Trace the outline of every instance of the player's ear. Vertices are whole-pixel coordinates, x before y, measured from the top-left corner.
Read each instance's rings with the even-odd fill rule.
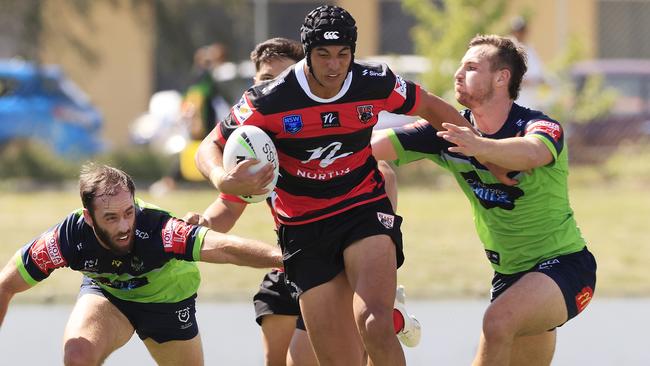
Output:
[[[92,227],[94,226],[92,218],[92,216],[87,208],[83,208],[83,213],[84,221],[89,225]]]
[[[496,80],[497,86],[503,87],[503,86],[507,87],[509,83],[509,81],[511,77],[511,73],[509,69],[505,68],[504,68],[497,71]]]

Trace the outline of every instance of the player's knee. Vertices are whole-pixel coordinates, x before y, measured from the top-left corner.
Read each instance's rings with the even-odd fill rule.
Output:
[[[513,322],[508,318],[512,317],[503,316],[498,310],[493,310],[492,308],[488,308],[483,319],[482,331],[487,342],[503,342],[512,341],[515,331]]]
[[[64,363],[66,366],[89,365],[100,365],[100,355],[96,352],[96,348],[84,338],[76,338],[67,340],[64,345]]]
[[[394,335],[394,328],[392,318],[392,309],[385,309],[377,307],[367,307],[357,314],[357,322],[362,335],[366,342],[372,342],[385,340],[388,335]]]

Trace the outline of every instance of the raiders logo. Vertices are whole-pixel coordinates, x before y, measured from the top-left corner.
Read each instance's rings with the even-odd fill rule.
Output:
[[[187,307],[176,311],[177,316],[179,321],[185,323],[190,319],[190,309],[191,308]]]
[[[373,105],[364,105],[362,106],[357,106],[358,117],[361,122],[365,124],[366,123],[367,123],[372,119],[374,115],[373,110]]]

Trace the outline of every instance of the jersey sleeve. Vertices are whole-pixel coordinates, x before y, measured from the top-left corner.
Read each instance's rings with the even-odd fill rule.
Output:
[[[397,155],[396,165],[400,165],[426,158],[440,163],[440,156],[444,150],[453,145],[436,135],[436,131],[427,121],[417,121],[398,128],[392,129],[388,131],[388,136]]]
[[[80,236],[80,227],[76,224],[78,220],[79,216],[73,213],[60,223],[49,229],[34,240],[24,246],[20,251],[20,261],[16,263],[19,273],[28,284],[34,285],[48,277],[55,269],[65,267],[69,265],[72,246],[76,245],[77,240]]]
[[[541,140],[547,147],[553,156],[553,159],[556,160],[564,147],[564,133],[561,126],[558,122],[551,120],[538,119],[529,121],[525,128],[525,136],[533,136]]]
[[[173,258],[188,261],[200,261],[200,251],[208,228],[196,225],[189,224],[182,220],[169,216],[162,224],[161,234],[163,249],[166,255]]]
[[[261,113],[258,112],[253,105],[249,96],[249,91],[246,91],[237,104],[232,107],[229,113],[224,120],[220,121],[217,125],[217,140],[223,147],[231,133],[238,127],[245,124],[250,124],[255,125],[264,129],[264,119]]]
[[[397,114],[402,114],[411,115],[415,111],[420,99],[421,88],[416,84],[410,81],[403,79],[400,75],[394,74],[388,68],[387,72],[394,77],[395,81],[393,88],[386,101],[385,109],[389,112]]]

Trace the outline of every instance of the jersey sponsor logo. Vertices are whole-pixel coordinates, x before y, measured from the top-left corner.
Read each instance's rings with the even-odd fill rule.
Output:
[[[590,286],[585,286],[575,297],[576,305],[578,312],[579,313],[587,307],[587,306],[590,302],[593,296],[593,290]]]
[[[115,259],[113,260],[112,260],[111,264],[114,268],[115,267],[119,268],[122,264],[123,262],[120,260]]]
[[[283,124],[285,132],[292,134],[295,134],[301,130],[303,126],[301,115],[289,115],[283,117]]]
[[[339,39],[339,36],[338,31],[328,31],[324,33],[323,38],[329,40],[334,40]]]
[[[373,105],[361,105],[363,106],[358,106],[356,107],[358,115],[359,120],[363,123],[367,123],[371,120],[374,115],[373,110]]]
[[[57,236],[55,231],[51,231],[46,238],[46,245],[47,251],[52,262],[56,266],[61,266],[65,264],[65,260],[63,258]]]
[[[316,180],[327,180],[350,173],[350,168],[346,168],[341,170],[325,171],[326,172],[320,171],[316,172],[310,171],[306,171],[298,169],[295,176]]]
[[[340,127],[339,113],[337,112],[322,112],[324,113],[320,113],[322,124],[322,128],[325,128]]]
[[[278,86],[285,82],[285,79],[283,78],[279,78],[281,79],[277,79],[271,82],[262,89],[262,93],[265,94],[267,94]]]
[[[507,210],[511,210],[515,208],[515,200],[524,195],[524,193],[520,188],[506,185],[500,183],[496,184],[489,184],[482,182],[480,178],[476,172],[472,171],[468,172],[461,172],[461,174],[468,185],[482,206],[487,209],[498,207]]]
[[[242,97],[236,105],[232,108],[233,113],[240,125],[245,122],[253,113],[252,109],[248,103],[245,97]]]
[[[554,264],[560,264],[560,260],[556,258],[555,259],[551,259],[538,264],[538,269],[541,270],[552,268]]]
[[[324,168],[332,164],[338,159],[345,157],[352,154],[351,152],[344,153],[337,155],[338,151],[342,148],[343,144],[335,141],[324,147],[319,147],[315,149],[307,150],[307,152],[311,153],[309,158],[300,162],[306,164],[313,160],[318,160],[320,158],[319,167]]]
[[[186,243],[190,235],[193,226],[181,220],[174,218],[170,218],[165,225],[162,230],[161,236],[163,241],[163,245],[165,252],[169,252],[177,254],[184,254],[186,249]]]
[[[55,269],[65,266],[67,264],[61,253],[60,247],[58,241],[56,229],[43,234],[31,247],[29,254],[31,259],[44,274],[48,274]]]
[[[377,70],[365,69],[361,72],[363,76],[380,77],[386,76],[386,69],[384,68],[381,72],[375,71]]]
[[[488,260],[492,263],[497,264],[495,265],[500,265],[500,256],[498,252],[486,249],[485,248],[485,252]],[[497,289],[493,289],[495,292],[499,290]]]
[[[148,284],[149,282],[147,277],[137,277],[131,278],[127,280],[111,280],[105,277],[93,277],[92,279],[98,283],[115,289],[122,290],[130,290],[138,288]]]
[[[405,99],[407,98],[407,86],[406,82],[401,76],[397,75],[396,76],[396,81],[395,85],[394,90]]]
[[[377,217],[380,223],[387,229],[391,229],[395,226],[394,225],[395,216],[393,215],[380,212],[377,212]]]
[[[143,240],[149,239],[150,236],[149,235],[147,232],[141,231],[138,229],[136,229],[135,234],[137,237]]]
[[[557,123],[549,121],[541,120],[533,122],[527,126],[525,133],[526,134],[541,132],[541,133],[546,134],[553,138],[554,142],[558,142],[562,136],[562,131],[561,126]]]

